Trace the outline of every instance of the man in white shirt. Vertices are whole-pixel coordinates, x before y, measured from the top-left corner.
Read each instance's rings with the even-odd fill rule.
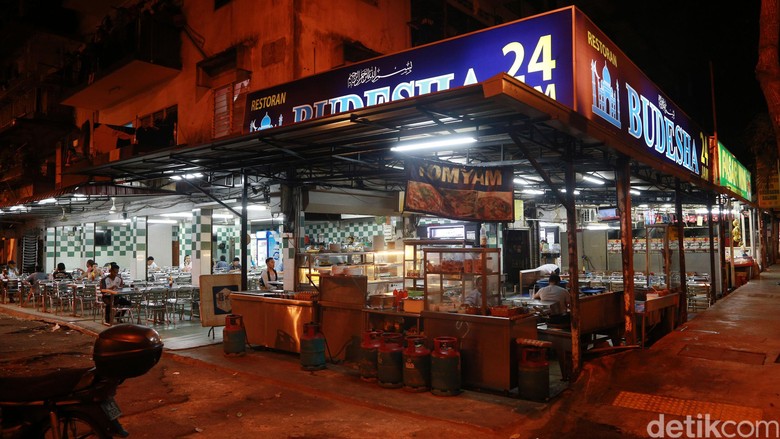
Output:
[[[570,296],[567,290],[559,286],[560,278],[558,274],[551,274],[549,278],[549,285],[540,289],[534,294],[533,299],[536,299],[544,301],[554,301],[558,303],[557,309],[554,309],[556,315],[560,315],[568,313],[568,309],[570,304]]]
[[[544,277],[548,276],[552,274],[560,274],[560,271],[558,266],[554,264],[545,264],[538,267],[541,276]]]
[[[119,274],[119,267],[117,263],[111,262],[108,274],[100,280],[100,285],[101,291],[103,294],[103,300],[105,304],[105,323],[110,325],[112,322],[111,314],[113,311],[112,307],[115,305],[119,305],[125,307],[131,305],[131,302],[126,298],[122,296],[116,296],[117,292],[124,287],[124,282]]]

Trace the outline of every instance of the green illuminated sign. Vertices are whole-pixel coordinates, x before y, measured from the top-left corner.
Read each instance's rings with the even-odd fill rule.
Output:
[[[747,200],[751,200],[752,195],[751,190],[751,174],[724,146],[721,142],[718,142],[718,165],[720,185],[729,189]]]

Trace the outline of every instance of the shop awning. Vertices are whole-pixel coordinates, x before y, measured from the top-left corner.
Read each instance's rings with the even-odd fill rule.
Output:
[[[563,187],[565,167],[563,158],[567,145],[574,141],[577,145],[574,159],[578,172],[602,172],[609,176],[620,153],[631,157],[633,174],[646,185],[641,198],[650,201],[668,201],[677,179],[681,180],[683,193],[696,193],[695,184],[699,189],[719,190],[708,182],[691,176],[623,144],[608,131],[589,122],[567,108],[508,75],[500,75],[478,84],[387,103],[376,106],[193,146],[181,146],[138,157],[69,172],[113,178],[116,182],[130,182],[178,176],[200,172],[213,181],[221,175],[244,173],[268,179],[306,185],[338,185],[384,191],[400,190],[405,186],[404,155],[389,151],[399,140],[425,136],[470,133],[480,136],[478,147],[448,152],[446,158],[441,151],[415,156],[473,163],[507,163],[513,165],[517,176],[531,176],[532,184],[546,188],[526,156],[527,151],[548,171],[557,190]],[[585,202],[614,202],[614,186],[586,188],[578,198]],[[557,199],[548,191],[548,200],[537,197],[536,201],[557,203]]]

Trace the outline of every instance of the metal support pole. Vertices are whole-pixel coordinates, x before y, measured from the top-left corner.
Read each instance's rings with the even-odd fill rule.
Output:
[[[571,326],[572,360],[572,373],[571,382],[574,382],[579,374],[581,367],[579,291],[578,280],[579,273],[577,251],[577,221],[574,194],[574,190],[576,186],[576,179],[574,157],[574,143],[567,146],[567,161],[565,177],[566,193],[564,199],[564,204],[567,214],[567,228],[569,263],[569,292],[571,296]]]
[[[726,240],[726,229],[730,226],[725,222],[727,221],[724,212],[725,207],[723,203],[722,197],[718,196],[718,201],[719,210],[718,219],[718,229],[720,266],[721,280],[721,296],[725,296],[728,291],[728,273],[725,256]]]
[[[248,198],[249,182],[246,172],[242,172],[243,185],[242,190],[241,233],[239,241],[241,250],[241,290],[246,292],[247,288],[248,256],[247,258],[248,246],[247,237],[249,232],[248,229]]]
[[[681,295],[680,305],[680,309],[677,315],[677,327],[687,321],[688,300],[687,289],[687,282],[685,258],[684,245],[684,223],[682,207],[682,198],[680,192],[680,181],[676,178],[675,189],[675,211],[677,219],[677,236],[678,248]],[[669,286],[671,289],[671,280],[669,280]]]
[[[708,220],[709,246],[710,266],[711,279],[710,280],[709,304],[714,304],[717,299],[716,279],[715,272],[716,274],[715,255],[715,248],[713,216],[712,212],[714,205],[713,200],[714,194],[709,193],[706,200]]]
[[[756,209],[749,207],[748,227],[750,231],[750,242],[749,240],[750,248],[750,254],[754,261],[760,261],[756,252],[756,238],[758,234],[755,227],[754,214],[755,216]]]
[[[617,202],[620,215],[621,246],[623,281],[624,308],[623,312],[624,322],[624,334],[627,345],[636,345],[635,312],[634,267],[634,254],[631,215],[630,174],[630,163],[628,157],[622,156],[618,159],[616,171]]]

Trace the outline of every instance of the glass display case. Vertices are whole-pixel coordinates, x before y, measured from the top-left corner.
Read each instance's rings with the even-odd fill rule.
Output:
[[[313,252],[309,251],[299,252],[296,258],[297,286],[304,289],[308,286],[319,287],[321,275],[338,275],[367,276],[370,290],[381,288],[392,291],[393,287],[400,288],[403,282],[403,251],[394,250],[374,252]]]
[[[428,247],[455,248],[465,248],[466,244],[466,240],[456,239],[409,239],[404,241],[404,252],[403,266],[404,272],[404,283],[403,288],[409,291],[418,291],[422,292],[424,289],[424,276],[425,270],[423,248]]]
[[[501,305],[500,288],[500,250],[493,248],[467,248],[459,249],[429,248],[424,248],[424,275],[425,311],[489,315],[489,307]]]

